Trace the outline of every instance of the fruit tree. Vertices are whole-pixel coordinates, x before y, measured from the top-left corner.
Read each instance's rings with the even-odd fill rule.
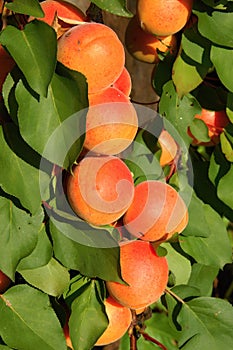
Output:
[[[233,342],[233,71],[233,1],[227,0],[0,0],[0,247],[0,350],[102,350],[176,350],[231,350]]]

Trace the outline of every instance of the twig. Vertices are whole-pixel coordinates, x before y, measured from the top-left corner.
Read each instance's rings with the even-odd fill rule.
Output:
[[[171,295],[172,296],[178,301],[183,304],[185,304],[184,300],[182,299],[177,295],[169,289],[166,288],[165,291],[166,293]]]
[[[143,336],[145,340],[152,342],[157,345],[163,350],[167,350],[167,348],[161,343],[157,340],[146,333],[143,331],[141,330],[139,331],[142,336]]]

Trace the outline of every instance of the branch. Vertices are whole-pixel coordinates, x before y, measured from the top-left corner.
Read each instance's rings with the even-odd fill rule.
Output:
[[[176,300],[183,304],[185,304],[184,300],[182,299],[176,294],[169,289],[166,288],[165,291],[165,293],[169,294],[175,298]]]
[[[157,340],[146,333],[143,331],[141,330],[139,331],[142,336],[143,336],[145,340],[152,342],[157,345],[163,350],[167,350],[167,348],[161,343]]]

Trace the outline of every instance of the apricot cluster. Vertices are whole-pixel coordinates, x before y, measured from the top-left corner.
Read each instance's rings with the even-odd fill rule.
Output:
[[[180,31],[185,26],[189,19],[192,11],[193,0],[137,0],[137,8],[136,15],[129,21],[125,35],[125,41],[127,49],[132,56],[137,59],[144,62],[157,64],[160,59],[159,53],[165,54],[169,52],[174,55],[177,53],[177,38],[176,33]]]

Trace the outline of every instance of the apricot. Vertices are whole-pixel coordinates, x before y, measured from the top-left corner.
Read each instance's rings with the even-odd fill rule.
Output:
[[[15,62],[13,59],[4,48],[1,44],[0,47],[0,68],[1,66],[0,73],[0,95],[1,95],[2,89],[3,84],[8,74],[13,68],[15,64]],[[1,96],[0,97],[1,100]]]
[[[105,309],[109,322],[108,326],[104,332],[97,341],[95,345],[97,346],[101,346],[105,345],[110,344],[120,339],[127,331],[132,321],[132,314],[130,309],[120,304],[110,296],[104,301]]]
[[[97,157],[91,156],[82,159],[78,165],[73,169],[73,174],[68,177],[67,182],[67,198],[73,210],[77,215],[91,224],[99,226],[112,223],[122,216],[128,208],[133,200],[134,190],[134,185],[132,176],[130,171],[123,161],[120,158],[112,156],[99,156]]]
[[[5,274],[0,270],[0,293],[4,293],[7,289],[9,286],[11,282],[11,279]]]
[[[168,52],[175,54],[177,50],[177,40],[175,35],[170,35],[159,38],[154,35],[144,31],[140,26],[137,16],[134,16],[129,22],[126,29],[125,36],[125,44],[128,51],[133,57],[140,61],[151,63],[158,63],[160,59],[159,58],[159,52],[165,53]]]
[[[61,0],[47,0],[40,3],[41,7],[45,14],[43,18],[37,18],[40,20],[52,26],[53,25],[56,18],[57,16],[58,20],[65,22],[62,24],[65,25],[65,23],[72,23],[72,22],[76,23],[77,21],[84,22],[87,20],[86,16],[78,7],[74,5],[69,2]],[[32,20],[32,18],[29,19]]]
[[[170,136],[169,132],[164,129],[160,134],[158,139],[161,149],[160,164],[162,167],[170,163],[174,160],[178,150],[178,147],[175,141],[171,135]]]
[[[132,309],[141,309],[157,301],[163,293],[166,287],[168,279],[168,264],[165,257],[159,257],[156,253],[151,243],[138,240],[125,242],[120,243],[120,263],[122,278],[128,284],[123,284],[113,281],[107,281],[106,286],[109,293],[116,301],[125,306]]]
[[[98,153],[113,155],[120,153],[128,147],[132,142],[138,130],[138,119],[136,111],[133,105],[130,101],[128,97],[119,90],[113,87],[110,87],[97,94],[89,94],[89,109],[86,118],[86,132],[84,146],[87,150]]]
[[[124,95],[129,96],[131,92],[132,84],[132,82],[130,74],[126,67],[124,67],[122,72],[118,79],[114,82],[113,87],[114,87],[122,92]]]
[[[62,63],[69,68],[80,72],[86,76],[88,85],[88,93],[95,93],[112,85],[120,76],[124,67],[125,61],[125,54],[123,45],[114,31],[109,27],[103,24],[91,22],[93,23],[84,23],[71,28],[58,39],[58,44],[57,59]]]
[[[139,19],[142,29],[149,33],[154,34],[158,36],[166,36],[174,34],[181,30],[185,26],[189,19],[191,15],[192,11],[193,0],[138,0],[137,5],[137,15]]]
[[[171,186],[165,182],[153,180],[149,180],[140,183],[136,186],[133,201],[123,217],[123,222],[127,230],[134,236],[142,240],[149,241],[167,240],[175,233],[179,233],[183,231],[188,222],[188,213],[186,205],[177,191]]]
[[[220,135],[223,131],[224,129],[229,123],[230,122],[225,110],[216,111],[203,109],[202,107],[202,110],[200,114],[196,114],[194,118],[202,120],[206,125],[208,129],[208,135],[210,139],[210,141],[204,142],[197,140],[192,134],[190,130],[189,128],[188,130],[188,135],[193,138],[192,145],[194,145],[213,146],[219,143],[220,139]]]

